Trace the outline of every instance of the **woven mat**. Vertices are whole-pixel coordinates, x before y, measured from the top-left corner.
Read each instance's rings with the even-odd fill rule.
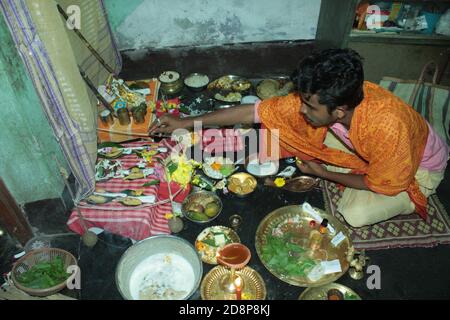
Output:
[[[423,221],[417,214],[403,215],[392,218],[392,219],[369,226],[360,228],[351,228],[345,221],[343,217],[337,210],[337,204],[342,194],[335,184],[324,180],[323,185],[323,192],[326,211],[336,217],[348,227],[353,243],[356,249],[365,249],[369,250],[405,247],[431,247],[440,244],[450,243],[450,219],[448,214],[436,195],[430,197],[428,203],[428,209],[429,217],[427,222]]]

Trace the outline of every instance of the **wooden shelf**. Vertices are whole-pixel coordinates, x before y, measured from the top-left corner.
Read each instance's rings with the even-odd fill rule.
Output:
[[[429,45],[450,45],[450,37],[442,35],[434,34],[425,34],[402,32],[398,33],[392,32],[381,32],[377,33],[352,30],[350,34],[349,41],[352,42],[378,42],[383,43],[390,42],[398,44],[406,44]]]

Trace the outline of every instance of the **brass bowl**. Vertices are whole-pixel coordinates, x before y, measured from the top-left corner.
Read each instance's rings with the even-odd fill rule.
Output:
[[[332,282],[338,279],[347,272],[349,265],[347,258],[348,251],[353,246],[347,228],[333,216],[320,209],[315,209],[316,213],[322,218],[326,218],[335,231],[334,235],[325,234],[321,240],[319,249],[313,251],[309,246],[310,234],[311,230],[315,230],[310,227],[310,222],[314,219],[310,214],[304,211],[300,205],[292,205],[279,208],[267,215],[261,222],[256,232],[255,244],[257,253],[264,266],[275,276],[281,280],[295,286],[306,287],[315,287],[324,285]],[[341,268],[341,272],[332,273],[324,275],[315,281],[311,281],[307,276],[306,271],[304,276],[288,274],[281,270],[277,270],[271,267],[263,257],[263,251],[270,236],[279,232],[283,235],[291,235],[289,241],[305,249],[305,254],[312,253],[311,258],[316,264],[320,261],[326,261],[339,260]],[[337,247],[332,245],[331,239],[341,232],[346,237],[342,240]],[[285,240],[282,236],[281,239]]]
[[[283,189],[293,192],[306,192],[311,190],[319,185],[320,180],[319,178],[315,178],[310,176],[309,176],[304,175],[289,179],[286,179],[286,183],[283,187]]]
[[[178,93],[183,89],[184,85],[183,81],[179,73],[175,71],[165,71],[157,78],[160,82],[160,88],[163,93],[169,95],[174,95]]]
[[[232,175],[228,179],[228,187],[227,185],[228,190],[240,197],[245,197],[253,193],[257,186],[257,182],[256,178],[249,174],[244,172],[239,172],[241,173],[236,173]]]

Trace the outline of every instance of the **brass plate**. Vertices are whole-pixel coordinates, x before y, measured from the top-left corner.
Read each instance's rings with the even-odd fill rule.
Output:
[[[227,293],[222,290],[219,285],[221,278],[230,272],[230,269],[220,265],[213,268],[204,278],[201,285],[201,296],[203,300],[236,300],[236,295]],[[253,269],[247,266],[247,267],[237,270],[235,274],[243,278],[244,286],[242,292],[242,300],[265,300],[266,296],[266,289],[265,284],[261,276]]]
[[[215,265],[217,264],[216,255],[219,250],[226,245],[216,247],[208,244],[202,241],[202,246],[199,245],[200,241],[204,240],[207,235],[212,232],[224,233],[232,241],[229,243],[240,243],[240,239],[236,232],[232,229],[224,226],[212,226],[203,230],[197,237],[195,243],[195,247],[202,261],[206,263]]]
[[[320,287],[308,288],[302,292],[298,299],[301,300],[328,300],[327,296],[327,292],[331,289],[336,289],[340,291],[344,296],[344,300],[362,300],[360,296],[355,292],[351,289],[343,285],[336,283],[331,283]]]
[[[292,229],[291,233],[298,244],[307,249],[311,227],[309,225],[310,221],[314,219],[307,213],[303,211],[301,205],[293,205],[279,208],[267,215],[261,222],[256,232],[255,244],[257,253],[261,261],[268,270],[275,276],[281,280],[290,284],[302,287],[315,287],[330,283],[336,280],[346,273],[349,267],[347,259],[347,254],[348,248],[352,246],[350,238],[346,227],[335,218],[324,211],[316,208],[316,210],[322,218],[326,218],[335,230],[337,235],[340,231],[345,235],[345,239],[336,248],[330,243],[332,236],[325,233],[319,249],[313,259],[319,261],[329,261],[339,259],[342,271],[338,273],[333,273],[322,276],[321,278],[314,282],[310,280],[305,276],[292,276],[280,273],[268,266],[267,262],[262,258],[262,249],[266,242],[266,237],[273,234],[274,229],[283,224],[285,228]],[[288,225],[288,219],[291,221]],[[296,220],[300,222],[291,222]]]
[[[293,192],[306,192],[311,190],[319,184],[319,179],[309,176],[300,176],[290,179],[286,179],[286,183],[283,187],[283,189]]]

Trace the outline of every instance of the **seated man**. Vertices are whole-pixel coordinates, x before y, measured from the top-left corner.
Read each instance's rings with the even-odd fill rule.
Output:
[[[361,58],[356,52],[348,49],[330,49],[306,57],[299,65],[297,77],[297,92],[284,97],[276,97],[259,102],[254,105],[243,105],[215,112],[198,117],[179,119],[167,116],[152,125],[149,131],[168,133],[178,128],[192,128],[194,121],[203,121],[203,125],[232,125],[238,123],[252,123],[259,120],[270,130],[278,129],[281,147],[301,159],[296,165],[302,172],[335,182],[346,187],[338,205],[338,210],[352,227],[365,226],[389,219],[400,214],[408,214],[415,211],[425,220],[427,216],[427,197],[434,193],[443,178],[448,158],[449,148],[419,113],[393,94],[377,85],[363,80],[364,76]]]

